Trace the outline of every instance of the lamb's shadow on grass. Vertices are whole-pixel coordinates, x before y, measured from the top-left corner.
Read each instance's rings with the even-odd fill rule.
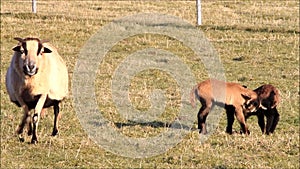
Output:
[[[158,121],[144,122],[137,122],[128,120],[127,122],[118,122],[114,123],[117,128],[127,127],[127,126],[131,127],[138,126],[146,127],[148,126],[154,128],[165,128],[180,129],[190,131],[195,130],[197,130],[184,124],[176,123],[170,123]]]

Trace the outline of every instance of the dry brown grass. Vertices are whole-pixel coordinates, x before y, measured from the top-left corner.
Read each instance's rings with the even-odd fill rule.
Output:
[[[218,52],[224,66],[227,80],[239,82],[246,85],[250,88],[255,88],[265,83],[270,83],[279,88],[282,94],[282,102],[279,108],[281,119],[275,134],[270,136],[261,135],[255,117],[249,119],[251,135],[245,136],[237,134],[229,135],[224,133],[226,122],[225,114],[221,118],[220,123],[215,132],[206,142],[200,144],[198,131],[191,131],[182,142],[165,153],[149,158],[134,159],[120,156],[111,153],[100,147],[89,138],[80,124],[74,109],[72,92],[68,98],[62,105],[62,119],[60,123],[61,136],[54,138],[50,137],[53,119],[52,110],[48,110],[48,117],[42,120],[39,129],[40,143],[34,146],[27,143],[30,138],[26,138],[26,143],[19,143],[14,133],[22,115],[21,110],[9,101],[5,88],[5,73],[10,61],[12,53],[11,49],[16,43],[12,37],[35,36],[51,40],[67,63],[70,79],[72,79],[74,67],[80,50],[88,39],[104,25],[117,18],[141,12],[157,12],[177,16],[186,20],[192,24],[196,24],[195,1],[47,1],[38,0],[38,15],[31,14],[31,1],[15,1],[9,0],[1,2],[1,168],[124,168],[237,168],[299,168],[299,1],[280,1],[213,1],[203,0],[203,25],[197,28],[203,31]],[[157,122],[150,125],[126,122],[117,112],[111,99],[111,90],[109,84],[112,74],[120,62],[130,53],[148,47],[161,48],[172,52],[182,58],[195,75],[197,81],[203,80],[208,76],[202,63],[197,60],[193,60],[193,53],[186,47],[176,40],[158,35],[142,35],[129,38],[117,44],[107,55],[99,68],[96,81],[98,107],[111,122],[113,127],[125,135],[132,137],[145,137],[154,136],[169,129],[163,125],[176,117],[180,93],[177,86],[173,87],[174,81],[170,76],[158,71],[143,71],[131,80],[130,97],[132,103],[137,109],[144,110],[150,107],[149,94],[153,89],[164,89],[167,100],[166,112]],[[235,123],[234,128],[239,131],[239,126]],[[116,124],[126,124],[122,128]]]

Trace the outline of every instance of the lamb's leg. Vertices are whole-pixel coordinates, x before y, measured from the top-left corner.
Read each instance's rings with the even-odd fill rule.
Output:
[[[198,125],[199,133],[202,133],[205,127],[205,124],[203,127],[203,118],[201,117],[203,110],[204,112],[205,106],[202,106],[199,110],[198,115],[197,113]]]
[[[231,134],[232,134],[232,128],[234,121],[234,107],[225,107],[226,111],[227,118],[227,122],[226,133]]]
[[[39,99],[35,108],[35,113],[34,113],[32,122],[33,124],[33,133],[31,142],[32,144],[36,144],[38,141],[37,137],[37,133],[38,123],[40,119],[40,114],[41,112],[47,97],[47,95],[41,95]]]
[[[203,101],[201,102],[202,106],[199,111],[197,117],[198,115],[198,125],[199,133],[205,134],[207,133],[206,126],[205,122],[208,115],[212,107],[212,103],[209,103],[209,104]]]
[[[55,101],[54,108],[54,125],[52,135],[53,136],[57,135],[59,131],[58,130],[59,113],[59,101]]]
[[[272,109],[272,113],[274,114],[274,117],[272,125],[269,132],[272,133],[274,132],[278,123],[280,116],[278,112],[276,107]]]
[[[246,124],[245,118],[243,112],[244,111],[240,108],[235,107],[237,108],[235,108],[235,113],[236,117],[239,122],[243,133],[246,134],[250,134],[250,130],[249,132],[247,125]]]
[[[266,113],[267,122],[266,125],[266,134],[269,135],[270,133],[270,131],[273,125],[274,121],[277,121],[276,123],[277,123],[278,122],[275,118],[275,113],[273,109],[268,109],[268,113]],[[276,126],[277,124],[275,124],[275,125]]]
[[[265,124],[264,115],[265,117],[264,112],[265,111],[259,110],[258,114],[257,112],[258,124],[263,134],[266,132]]]

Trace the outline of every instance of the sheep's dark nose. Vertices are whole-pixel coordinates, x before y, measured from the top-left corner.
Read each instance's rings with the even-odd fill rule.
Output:
[[[25,63],[23,67],[23,72],[27,75],[32,76],[36,74],[38,69],[37,68],[35,63],[33,62],[28,62],[30,63]]]

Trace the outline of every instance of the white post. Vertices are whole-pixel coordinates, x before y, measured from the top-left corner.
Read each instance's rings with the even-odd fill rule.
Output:
[[[196,0],[197,2],[196,1],[197,9],[197,25],[201,25],[202,23],[201,16],[202,18],[201,13],[201,0]]]
[[[37,3],[36,0],[32,0],[32,12],[35,13],[37,12],[37,8],[36,10],[37,7]]]

